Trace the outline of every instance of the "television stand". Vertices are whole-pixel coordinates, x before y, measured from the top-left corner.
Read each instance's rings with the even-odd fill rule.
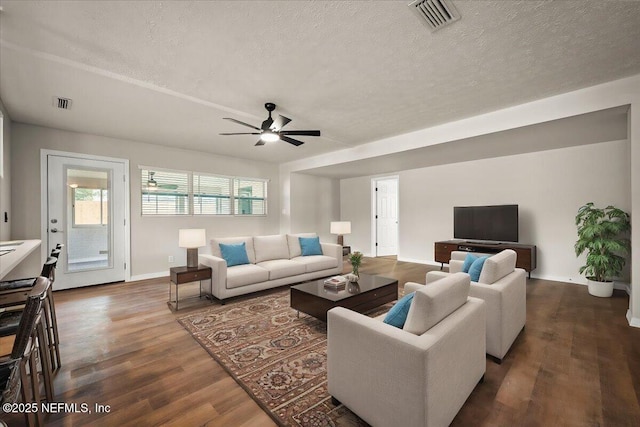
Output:
[[[514,243],[492,242],[470,242],[462,240],[448,240],[444,241],[435,242],[435,261],[441,263],[442,270],[444,263],[448,263],[451,258],[451,252],[456,251],[477,252],[491,254],[498,253],[505,249],[512,249],[517,253],[516,267],[524,269],[531,278],[531,271],[536,268],[536,246]]]

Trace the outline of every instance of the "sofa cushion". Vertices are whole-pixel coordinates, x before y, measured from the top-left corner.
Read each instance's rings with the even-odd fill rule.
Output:
[[[304,265],[307,273],[330,269],[338,267],[338,261],[336,258],[324,255],[314,255],[310,256],[300,256],[291,260]]]
[[[280,259],[289,259],[289,251],[286,235],[270,235],[268,236],[256,236],[253,238],[256,257],[256,263],[269,260]]]
[[[253,237],[228,237],[224,238],[215,238],[211,239],[211,254],[219,258],[223,258],[221,252],[219,245],[220,243],[227,244],[238,244],[244,242],[248,258],[250,263],[255,263],[255,254],[253,241]]]
[[[270,260],[261,262],[256,265],[261,267],[269,271],[269,280],[271,280],[298,275],[305,273],[305,266],[292,260],[284,259],[279,259],[277,260]]]
[[[300,246],[301,248],[302,256],[323,255],[322,249],[320,244],[319,237],[299,237]]]
[[[415,291],[406,295],[399,300],[397,302],[390,310],[384,318],[383,322],[402,329],[405,324],[410,307],[415,294]]]
[[[299,233],[295,234],[287,234],[287,239],[289,250],[289,257],[290,259],[301,256],[301,248],[299,240],[299,237],[317,237],[316,233]]]
[[[486,260],[482,269],[478,282],[486,284],[492,284],[514,271],[517,258],[517,253],[510,249],[506,249],[497,254],[490,257]]]
[[[476,282],[478,282],[480,276],[484,265],[486,260],[490,257],[486,256],[483,256],[485,257],[480,257],[475,260],[471,265],[468,271],[469,276],[470,274],[471,281]]]
[[[269,271],[259,266],[252,264],[245,264],[243,265],[238,265],[227,268],[227,281],[226,285],[227,289],[230,289],[252,284],[268,281],[269,279]]]
[[[470,286],[470,278],[468,274],[460,272],[451,275],[426,286],[422,289],[416,291],[404,325],[403,329],[417,335],[421,335],[457,309],[467,302]]]
[[[247,243],[243,242],[239,244],[227,244],[221,243],[219,244],[222,257],[225,261],[228,267],[245,264],[249,264],[249,261],[246,250],[246,244]]]

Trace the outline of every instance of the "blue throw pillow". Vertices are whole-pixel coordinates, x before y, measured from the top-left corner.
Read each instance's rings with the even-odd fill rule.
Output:
[[[399,300],[390,310],[384,318],[383,322],[399,328],[403,328],[413,299],[416,292],[413,292],[407,295],[406,295]]]
[[[309,237],[307,238],[303,237],[299,237],[299,240],[301,248],[301,255],[304,256],[319,255],[323,255],[323,254],[319,240],[319,237]]]
[[[462,272],[467,273],[469,273],[469,270],[474,261],[478,258],[477,256],[473,255],[470,253],[468,253],[465,258],[462,268]]]
[[[474,261],[469,269],[468,273],[471,277],[471,281],[476,282],[478,282],[485,261],[488,257],[489,256],[485,256],[478,258]]]
[[[222,257],[226,262],[228,267],[238,265],[249,264],[249,260],[247,255],[245,242],[238,244],[219,244],[221,252]]]

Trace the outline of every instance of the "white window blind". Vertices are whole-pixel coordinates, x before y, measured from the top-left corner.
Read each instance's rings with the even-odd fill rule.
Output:
[[[194,215],[231,215],[231,186],[232,182],[232,178],[199,174],[194,173],[193,178],[193,195]]]
[[[189,193],[190,174],[186,172],[169,171],[142,169],[141,174],[142,202],[142,215],[189,215]]]
[[[266,215],[267,187],[267,181],[258,179],[236,178],[234,181],[234,214],[239,215]]]

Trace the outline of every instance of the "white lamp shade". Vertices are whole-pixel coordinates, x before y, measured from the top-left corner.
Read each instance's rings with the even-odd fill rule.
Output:
[[[186,248],[196,248],[206,246],[206,234],[205,229],[179,229],[179,247]]]
[[[330,233],[333,234],[343,235],[352,233],[351,232],[351,222],[349,221],[339,221],[335,222],[331,222],[330,229]]]

